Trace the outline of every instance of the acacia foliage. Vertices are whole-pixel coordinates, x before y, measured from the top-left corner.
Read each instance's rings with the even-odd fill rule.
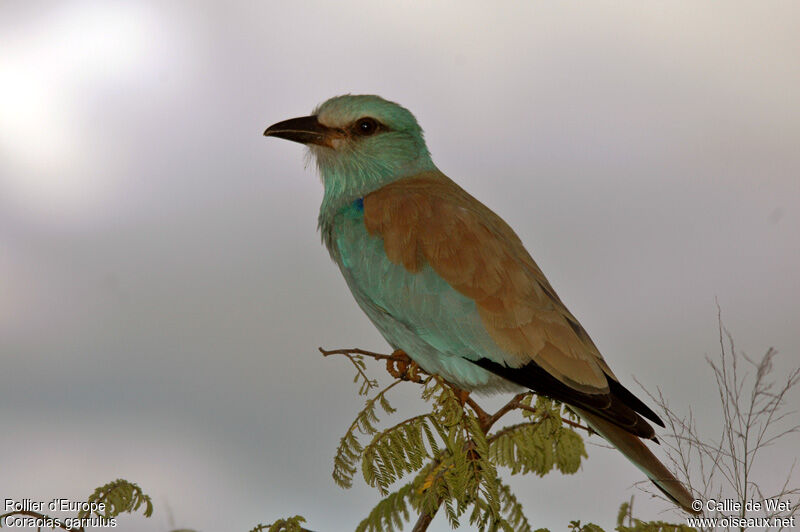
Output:
[[[379,431],[380,418],[396,413],[386,394],[403,379],[398,379],[382,389],[360,382],[360,392],[367,397],[365,404],[341,440],[334,459],[333,478],[340,487],[349,488],[359,469],[365,482],[378,490],[383,497],[357,527],[357,532],[400,531],[412,517],[421,514],[434,515],[441,507],[451,526],[456,527],[466,518],[477,530],[532,531],[531,526],[512,490],[500,477],[497,468],[507,468],[511,474],[532,473],[542,476],[555,469],[567,474],[576,473],[587,454],[581,437],[574,429],[562,422],[562,405],[539,396],[532,405],[533,394],[527,394],[519,401],[524,408],[522,421],[496,430],[481,409],[471,408],[454,388],[437,376],[429,376],[418,380],[422,386],[422,398],[432,406],[429,412],[411,417]]]

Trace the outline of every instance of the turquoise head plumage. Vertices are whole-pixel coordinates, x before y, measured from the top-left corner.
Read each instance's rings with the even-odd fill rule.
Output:
[[[321,215],[331,210],[336,211],[342,205],[361,197],[393,181],[435,169],[424,140],[423,131],[412,113],[400,105],[374,95],[348,95],[332,97],[313,110],[312,116],[287,120],[271,126],[264,134],[305,143],[316,163],[325,187],[325,193]]]

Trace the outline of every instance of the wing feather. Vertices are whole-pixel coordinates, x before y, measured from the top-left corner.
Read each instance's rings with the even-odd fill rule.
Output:
[[[511,367],[520,367],[534,360],[563,383],[585,393],[608,393],[608,377],[616,379],[592,341],[561,301],[512,229],[495,214],[441,173],[431,172],[387,185],[364,198],[364,222],[369,233],[383,238],[385,254],[394,263],[402,265],[411,272],[417,272],[427,263],[454,289],[474,301],[486,331],[507,356],[502,362]]]

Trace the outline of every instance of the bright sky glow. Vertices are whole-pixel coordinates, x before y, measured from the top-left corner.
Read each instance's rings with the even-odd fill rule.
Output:
[[[37,215],[48,215],[57,218],[91,215],[90,211],[102,201],[114,184],[97,169],[105,155],[93,149],[93,137],[81,115],[86,106],[92,106],[93,91],[101,90],[109,84],[137,76],[153,64],[147,50],[154,23],[151,13],[133,4],[65,5],[42,18],[32,17],[6,37],[6,44],[0,52],[0,168],[5,168],[0,176],[0,190],[21,207]]]

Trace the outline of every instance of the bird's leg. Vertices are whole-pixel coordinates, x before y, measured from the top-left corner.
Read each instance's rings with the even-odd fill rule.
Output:
[[[483,430],[487,433],[493,421],[492,417],[475,402],[470,396],[470,391],[462,389],[451,383],[445,380],[443,380],[452,390],[455,397],[459,402],[462,408],[469,406],[474,411]]]
[[[420,383],[422,380],[419,374],[420,370],[419,366],[401,349],[396,349],[386,361],[386,368],[388,373],[397,379]]]

